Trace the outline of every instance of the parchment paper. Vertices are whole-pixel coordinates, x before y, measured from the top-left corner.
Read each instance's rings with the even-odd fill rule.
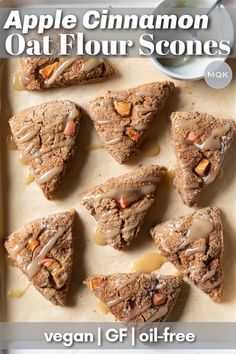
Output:
[[[78,151],[59,191],[57,199],[49,201],[44,198],[39,188],[33,183],[27,186],[24,181],[27,168],[19,163],[17,151],[6,149],[4,141],[9,131],[7,120],[14,114],[25,108],[54,99],[69,99],[86,108],[88,101],[105,93],[107,89],[114,90],[128,88],[144,83],[167,79],[164,75],[157,70],[149,59],[112,59],[112,63],[120,73],[117,77],[103,83],[51,90],[33,93],[15,91],[12,87],[13,74],[18,66],[18,60],[9,60],[4,69],[1,126],[4,135],[3,146],[4,162],[1,170],[4,183],[4,212],[5,236],[32,219],[74,207],[79,214],[76,230],[76,270],[73,277],[73,286],[70,306],[65,308],[57,307],[47,301],[31,286],[21,298],[9,298],[6,294],[7,308],[6,321],[113,321],[113,316],[100,313],[96,308],[96,299],[81,282],[89,275],[96,273],[127,272],[131,267],[131,263],[140,256],[149,251],[157,251],[148,231],[154,224],[174,216],[190,213],[194,210],[185,207],[175,189],[162,186],[158,189],[156,202],[146,220],[142,234],[135,240],[130,248],[123,252],[115,250],[108,246],[104,247],[96,245],[92,239],[96,225],[95,221],[79,203],[79,193],[88,189],[112,176],[116,176],[131,170],[138,163],[162,164],[168,167],[174,164],[174,154],[171,147],[169,116],[172,111],[180,110],[193,111],[204,111],[222,118],[235,118],[236,114],[236,60],[230,62],[234,72],[234,79],[229,87],[219,91],[209,88],[204,81],[190,82],[175,82],[178,88],[168,103],[166,108],[154,123],[149,138],[155,138],[160,145],[160,155],[153,157],[143,157],[139,155],[127,165],[121,166],[103,149],[86,151],[85,145],[99,141],[88,117],[84,114],[80,129]],[[200,206],[215,206],[220,207],[223,217],[225,236],[225,295],[223,304],[215,304],[201,291],[186,283],[169,321],[236,321],[236,233],[236,219],[235,215],[236,199],[236,185],[235,142],[224,162],[224,176],[208,187],[201,200]],[[8,265],[7,270],[7,280],[3,283],[4,291],[21,289],[29,283],[26,278],[18,269]],[[176,271],[167,263],[162,266],[161,272],[168,273]]]

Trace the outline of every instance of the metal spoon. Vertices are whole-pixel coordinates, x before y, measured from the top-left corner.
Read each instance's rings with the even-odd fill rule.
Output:
[[[177,67],[182,65],[189,61],[192,58],[189,56],[185,56],[181,57],[178,57],[177,61],[176,58],[163,58],[159,59],[159,62],[163,64],[165,66],[172,66]],[[224,0],[217,0],[211,7],[206,14],[208,17],[212,11],[217,7],[222,4]],[[197,37],[197,30],[191,32],[191,36],[196,39]]]
[[[223,3],[223,0],[217,0],[208,11],[206,14],[207,15],[208,15],[217,7]]]

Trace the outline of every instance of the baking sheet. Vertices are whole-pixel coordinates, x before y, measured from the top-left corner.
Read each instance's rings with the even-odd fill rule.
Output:
[[[5,306],[5,276],[6,272],[5,267],[6,265],[4,259],[4,252],[2,247],[0,247],[0,295],[1,305],[2,303],[0,310],[0,321],[3,321],[5,317],[5,310],[4,312]],[[1,147],[0,152],[0,243],[1,241],[3,236],[4,230],[4,217],[3,210],[4,206],[3,187],[3,175],[2,171],[3,165],[3,150]],[[0,59],[0,82],[2,82],[2,75],[3,63],[2,59]],[[2,143],[3,139],[4,133],[2,129],[0,129],[0,144]],[[2,86],[0,86],[1,87],[0,96],[0,112],[1,110],[1,106]]]
[[[71,305],[65,308],[57,307],[46,300],[31,286],[21,298],[9,298],[6,291],[22,289],[28,282],[25,276],[16,268],[8,265],[5,280],[3,285],[7,305],[5,317],[5,321],[77,321],[81,322],[94,321],[111,321],[115,319],[109,314],[104,316],[96,307],[96,299],[81,282],[89,275],[96,273],[126,272],[137,258],[149,251],[157,251],[154,243],[150,237],[148,231],[152,225],[172,217],[192,212],[194,210],[184,206],[175,190],[162,185],[158,189],[156,201],[146,220],[142,233],[126,251],[117,251],[108,246],[97,246],[92,239],[96,225],[95,221],[79,203],[79,193],[88,189],[112,176],[117,176],[131,170],[138,163],[162,164],[168,167],[174,165],[174,155],[170,143],[170,129],[169,116],[172,111],[178,110],[195,111],[205,111],[218,117],[236,119],[236,59],[230,61],[235,76],[229,87],[219,91],[209,88],[204,81],[188,82],[180,81],[176,82],[177,88],[160,117],[155,120],[149,139],[156,139],[160,146],[160,155],[153,157],[142,157],[140,154],[126,165],[120,165],[103,149],[87,151],[85,146],[99,141],[87,115],[84,114],[80,129],[78,150],[55,200],[51,201],[46,200],[35,183],[25,185],[25,176],[28,168],[20,164],[17,151],[6,149],[5,138],[9,133],[7,119],[24,108],[56,99],[70,99],[86,109],[88,101],[110,90],[117,90],[131,87],[153,81],[164,80],[168,78],[158,71],[149,59],[122,59],[110,60],[120,73],[116,78],[102,83],[32,93],[15,91],[12,87],[13,75],[19,65],[18,60],[12,59],[5,63],[2,87],[2,110],[1,121],[3,161],[1,171],[4,185],[3,189],[4,237],[32,219],[75,207],[79,215],[76,227],[76,251],[75,270],[72,282]],[[236,285],[235,281],[236,271],[236,220],[235,216],[236,200],[236,175],[235,152],[236,144],[234,143],[224,162],[224,176],[208,187],[199,206],[217,206],[222,210],[225,234],[225,295],[223,304],[215,304],[203,293],[193,286],[186,283],[178,301],[169,319],[171,321],[236,321]],[[165,274],[176,271],[169,263],[165,263],[160,271]]]

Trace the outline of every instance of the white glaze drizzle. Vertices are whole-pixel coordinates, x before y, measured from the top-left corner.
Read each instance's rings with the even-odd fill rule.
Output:
[[[66,60],[58,66],[56,70],[53,73],[50,78],[44,81],[44,84],[46,88],[50,87],[50,86],[61,74],[75,62],[76,58],[73,58]]]
[[[132,224],[128,225],[122,229],[122,233],[126,233],[131,231],[137,227],[139,223],[139,221],[137,221]]]
[[[105,97],[101,100],[100,105],[105,108],[106,108],[110,105],[112,101],[111,98],[105,98]]]
[[[106,238],[105,239],[109,238],[113,238],[121,233],[121,229],[119,227],[115,228],[117,227],[107,230],[101,231],[102,235]]]
[[[155,176],[147,176],[149,177],[145,177],[144,183],[149,182],[157,183],[159,181],[159,177]]]
[[[73,107],[69,114],[67,118],[67,121],[73,121],[79,114],[79,112],[75,106],[73,106]]]
[[[36,131],[31,131],[27,133],[26,134],[19,138],[16,138],[17,143],[24,143],[30,140],[38,134],[38,132]]]
[[[32,142],[30,143],[29,143],[23,151],[22,154],[24,156],[25,162],[27,159],[26,155],[31,152],[34,146],[34,143]]]
[[[101,232],[107,240],[108,237],[109,238],[113,238],[117,236],[122,233],[123,234],[124,234],[133,230],[138,226],[139,222],[135,222],[132,224],[128,225],[125,227],[121,229],[119,227],[108,230],[103,230],[105,231]]]
[[[19,138],[20,135],[26,133],[30,128],[34,127],[34,124],[30,123],[30,124],[25,125],[19,129],[14,133],[14,137]]]
[[[201,289],[206,290],[211,290],[219,286],[220,284],[221,286],[222,280],[220,278],[219,279],[212,283],[211,284],[207,283],[208,284],[202,283],[200,285]]]
[[[142,205],[138,207],[137,207],[131,211],[131,215],[135,215],[145,211],[153,204],[153,200],[150,200],[148,201]],[[127,213],[126,215],[120,215],[120,217],[121,219],[125,219],[127,217]]]
[[[198,217],[194,218],[190,227],[187,232],[186,236],[183,242],[174,250],[170,250],[166,245],[163,238],[162,240],[161,238],[161,244],[164,250],[169,253],[176,253],[182,249],[183,249],[191,242],[195,240],[202,239],[206,239],[209,235],[213,229],[213,224],[209,221],[204,219],[196,218]],[[159,233],[159,236],[162,236],[163,233],[166,227],[167,228],[170,232],[172,226],[170,225],[172,224],[167,224],[165,228],[163,225],[164,229],[163,231]],[[190,254],[192,253],[189,250]]]
[[[126,297],[121,296],[123,297],[118,297],[113,300],[111,300],[107,302],[106,303],[106,304],[109,308],[114,306],[120,303],[126,299]]]
[[[227,123],[226,125],[219,128],[217,128],[213,129],[210,135],[201,145],[194,144],[203,151],[207,151],[208,150],[212,151],[219,150],[221,146],[220,138],[224,136],[229,130],[230,128],[230,123]]]
[[[151,304],[147,305],[146,305],[140,308],[136,307],[132,310],[130,314],[124,319],[125,324],[126,323],[130,322],[130,321],[144,312],[151,307]]]
[[[168,307],[166,303],[165,305],[160,306],[156,313],[147,320],[149,322],[153,322],[161,318],[166,315],[168,311]]]
[[[92,197],[86,197],[83,199],[87,198],[86,202],[89,202],[94,199],[101,199],[106,197],[110,198],[112,197],[116,199],[119,199],[123,192],[127,193],[128,191],[129,198],[133,196],[132,201],[133,202],[137,201],[138,200],[144,195],[154,192],[155,188],[155,185],[151,184],[140,187],[142,191],[138,190],[134,190],[126,189],[118,190],[120,191],[114,190],[107,193],[109,194],[100,194],[94,198],[90,199]],[[138,223],[139,222],[132,222],[134,223],[129,224],[122,229],[119,227],[112,228],[111,230],[106,230],[106,229],[101,231],[105,238],[112,238],[119,235],[120,233],[124,233],[124,234],[131,231],[137,227]],[[142,205],[133,209],[131,209],[129,216],[138,214],[145,211],[146,210],[153,204],[153,200],[151,199]],[[108,212],[107,212],[103,213],[100,218],[103,217],[107,217],[108,213],[112,215],[117,213],[116,212],[118,211],[112,209]],[[127,214],[121,214],[120,217],[121,219],[125,219],[127,218]],[[111,194],[114,193],[116,194]]]
[[[20,159],[25,163],[34,159],[39,158],[44,154],[49,152],[56,148],[61,148],[67,146],[71,146],[74,144],[74,140],[72,137],[68,137],[62,141],[59,141],[50,146],[36,150],[35,152],[27,156],[34,147],[34,143],[32,142],[28,145],[20,155]],[[18,130],[14,135],[14,139],[19,143],[24,143],[30,140],[39,133],[35,130],[27,132],[30,128],[34,127],[34,124],[27,124]],[[63,166],[55,166],[47,171],[41,176],[37,178],[36,182],[39,184],[43,184],[48,182],[55,176],[63,171]],[[74,105],[72,109],[66,117],[66,121],[73,121],[77,117],[79,113]],[[40,172],[41,168],[33,171],[35,174]],[[54,124],[47,128],[51,129]],[[24,135],[20,137],[21,134],[25,134]],[[46,133],[47,131],[43,132]]]
[[[210,172],[207,176],[203,177],[203,180],[205,184],[209,184],[213,182],[216,178],[218,173],[218,169],[216,167],[215,170],[211,171]]]
[[[155,286],[155,290],[162,290],[165,285],[162,281],[162,283],[160,282]]]
[[[135,130],[141,132],[139,131],[143,131],[147,129],[149,127],[147,125],[143,124],[137,124],[132,127],[135,129]]]
[[[55,166],[47,171],[39,177],[36,180],[37,183],[40,184],[48,183],[50,181],[57,175],[61,173],[63,170],[63,166]],[[35,174],[35,171],[34,172]]]
[[[139,274],[137,273],[135,274],[132,275],[132,277],[131,275],[129,279],[122,282],[120,282],[122,283],[118,286],[117,291],[119,291],[125,287],[126,286],[130,284],[136,280],[138,278]]]
[[[104,125],[115,122],[111,120],[98,120],[93,122],[97,125]]]
[[[213,229],[213,225],[210,221],[203,219],[198,218],[194,218],[186,237],[187,237],[189,241],[191,241],[203,238],[207,238]]]
[[[39,263],[42,259],[46,257],[47,253],[50,252],[53,247],[56,243],[59,238],[66,232],[71,225],[65,227],[61,228],[60,228],[44,246],[37,256],[26,266],[25,271],[28,276],[29,279],[31,279],[40,271],[41,267]]]
[[[141,106],[141,107],[136,109],[136,112],[141,114],[141,115],[150,113],[156,111],[156,107],[152,107],[148,106],[150,107],[145,107]]]
[[[206,249],[206,247],[204,243],[203,245],[195,246],[197,247],[188,248],[185,252],[186,256],[189,256],[193,254],[201,252],[205,253]]]
[[[67,146],[72,146],[74,143],[74,139],[71,137],[67,137],[66,139],[50,146],[43,148],[38,149],[40,150],[35,151],[35,153],[31,154],[30,157],[26,158],[28,162],[29,161],[33,159],[39,158],[43,155],[57,148],[59,148]]]
[[[54,149],[59,148],[66,146],[72,146],[74,143],[74,139],[71,137],[66,137],[66,138],[50,146],[43,148],[41,148],[37,150],[29,156],[25,156],[33,149],[34,145],[33,143],[30,143],[25,149],[22,154],[23,154],[24,161],[30,161],[36,158],[38,158],[42,156],[42,155],[51,151]],[[66,119],[66,121],[72,121],[77,117],[79,113],[77,109],[73,105],[73,107]],[[36,135],[38,133],[30,132],[27,134],[27,138],[31,138]],[[53,124],[49,126],[47,130],[43,132],[46,133],[51,130],[51,128],[55,126],[54,122]],[[18,142],[22,142],[24,141],[20,141],[18,138]],[[25,140],[26,136],[23,137]],[[21,128],[23,129],[24,128],[25,130],[25,127]]]
[[[116,132],[124,132],[126,129],[126,127],[122,126],[124,127],[118,127],[113,130]]]
[[[117,290],[118,292],[122,289],[128,285],[132,283],[137,279],[139,274],[133,274],[129,279],[122,282],[121,283],[118,287]],[[114,299],[106,302],[106,304],[109,308],[110,307],[114,306],[125,300],[128,297],[117,295],[119,296]]]
[[[199,271],[205,267],[204,265],[194,265],[189,268],[185,270],[184,269],[184,274],[188,274],[191,273],[191,274],[196,272]]]
[[[107,192],[96,194],[98,195],[85,196],[82,200],[88,203],[92,203],[94,200],[99,201],[104,198],[114,198],[115,200],[119,200],[121,196],[127,196],[130,200],[131,203],[135,202],[144,196],[154,192],[156,187],[154,184],[147,184],[149,185],[144,185],[138,188],[125,187],[118,189],[111,190]],[[131,231],[137,227],[138,223],[139,222],[135,222],[129,225],[128,225],[122,229],[119,227],[112,228],[111,230],[100,230],[106,239],[115,237],[121,233],[126,233]],[[140,206],[135,208],[131,212],[128,216],[135,215],[148,209],[152,204],[154,200],[150,200]],[[127,214],[123,215],[121,213],[120,218],[125,219],[127,218]],[[112,210],[108,213],[112,214],[116,214],[116,210]],[[100,216],[105,218],[107,215],[107,211]],[[147,177],[145,182],[149,182],[148,177]],[[154,182],[154,177],[150,180]],[[156,178],[155,181],[156,183]]]
[[[155,95],[153,90],[150,89],[140,88],[136,90],[135,94],[138,96],[153,96]]]
[[[134,192],[137,199],[136,200],[140,199],[143,196],[151,193],[155,191],[156,186],[152,184],[147,184],[149,185],[140,186],[139,188],[135,187],[123,187],[116,189],[111,189],[110,191],[102,193],[99,193],[95,195],[84,196],[83,201],[88,202],[99,201],[104,198],[113,198],[117,200],[122,196],[127,195],[132,195]],[[139,192],[138,193],[138,194],[135,193]]]
[[[82,64],[81,71],[89,72],[104,62],[103,58],[91,58],[89,59],[88,59]]]
[[[202,277],[201,282],[203,283],[210,279],[211,278],[215,275],[216,271],[215,269],[209,271]]]
[[[105,141],[105,145],[114,145],[121,141],[123,137],[123,135],[119,137],[118,137]]]
[[[28,243],[31,239],[37,239],[44,229],[46,229],[46,225],[42,222],[40,225],[40,229],[39,232],[32,237],[27,238],[24,240],[14,245],[14,246],[10,252],[9,250],[10,257],[14,260],[16,260],[17,256],[21,251]]]
[[[27,239],[19,243],[15,244],[11,251],[9,252],[10,256],[13,260],[15,260],[17,256],[21,251],[28,243],[29,239]]]

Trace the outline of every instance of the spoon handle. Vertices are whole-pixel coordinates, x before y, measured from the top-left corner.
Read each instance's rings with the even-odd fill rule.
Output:
[[[222,0],[217,0],[212,6],[207,13],[208,16],[217,6],[222,5],[220,4],[224,1]]]

